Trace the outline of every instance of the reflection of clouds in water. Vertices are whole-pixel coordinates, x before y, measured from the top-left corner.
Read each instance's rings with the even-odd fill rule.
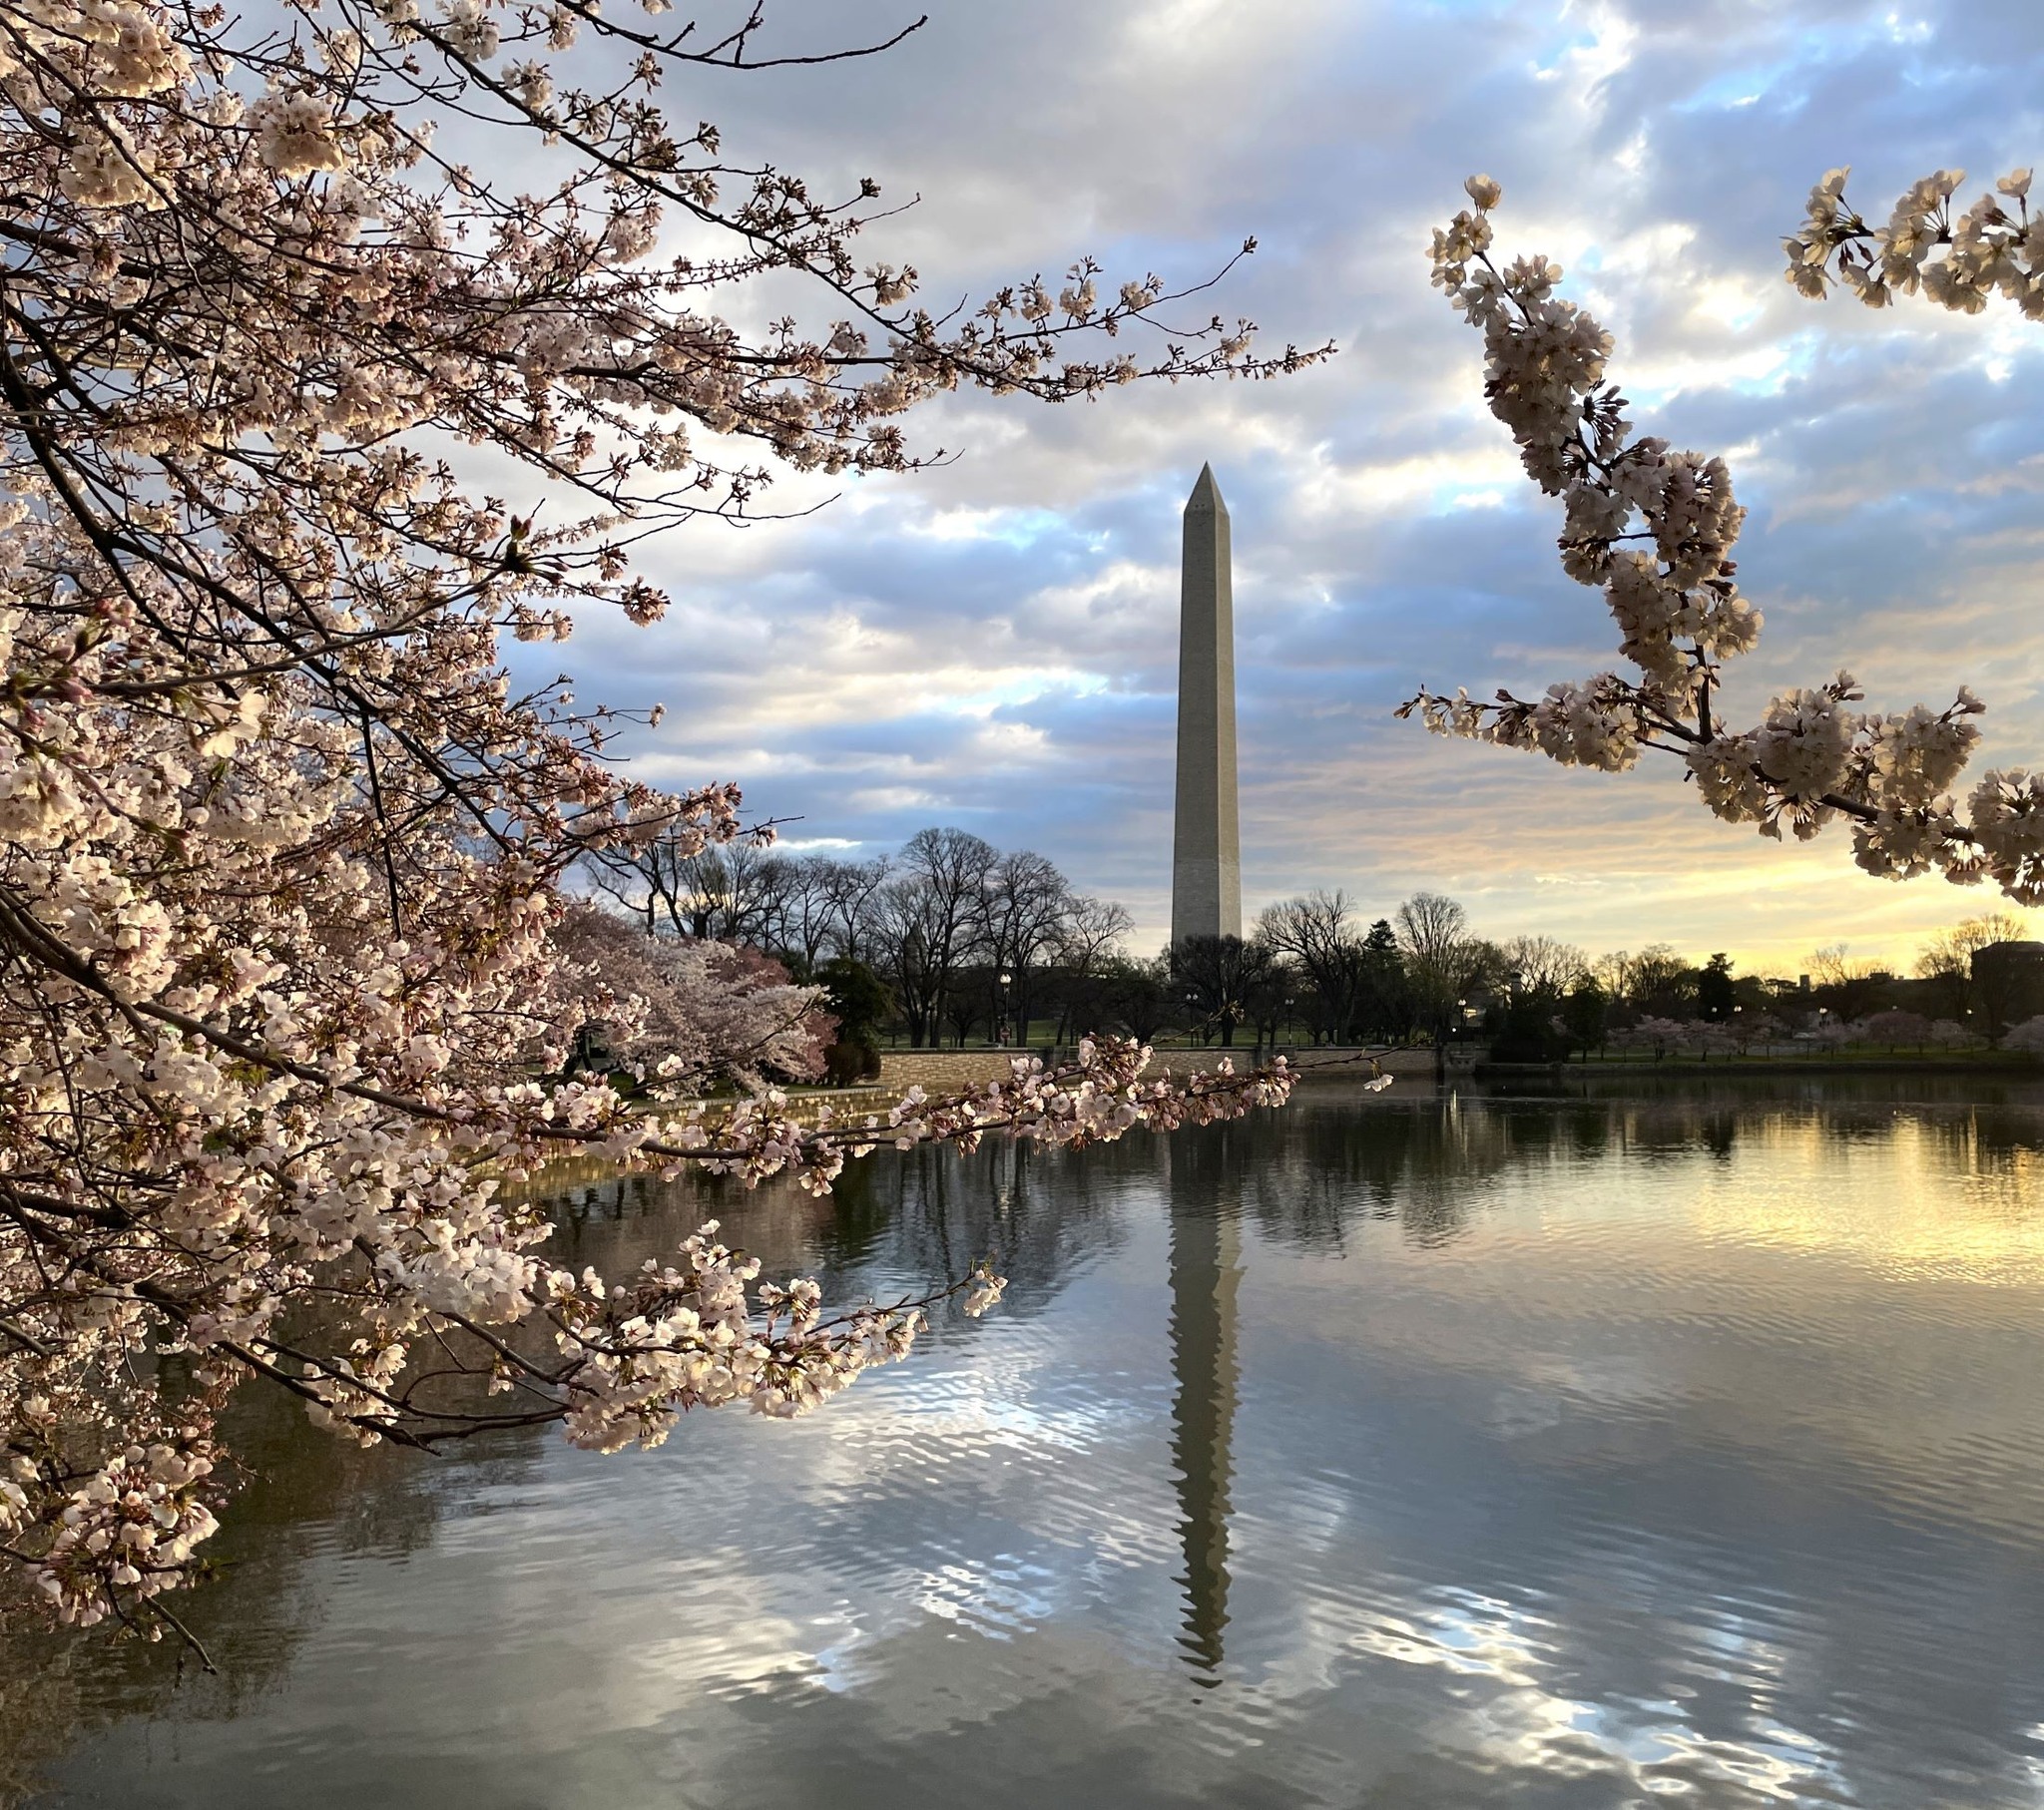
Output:
[[[1522,1354],[1519,1364],[1521,1376],[1530,1387],[1548,1395],[1566,1395],[1600,1407],[1634,1407],[1663,1399],[1667,1390],[1664,1381],[1654,1375],[1648,1363],[1640,1357],[1588,1356],[1559,1352]]]
[[[910,1590],[910,1600],[922,1611],[988,1637],[1005,1640],[1033,1630],[1047,1620],[1057,1607],[1057,1571],[1044,1566],[1026,1564],[1003,1556],[977,1568],[953,1565],[928,1573]]]
[[[1811,1138],[1806,1106],[1416,1103],[1380,1112],[1314,1094],[1270,1121],[1027,1166],[889,1163],[841,1203],[725,1203],[731,1232],[780,1270],[825,1263],[843,1292],[883,1291],[917,1265],[1006,1236],[1033,1277],[1019,1311],[938,1327],[928,1349],[792,1427],[705,1417],[651,1458],[610,1460],[514,1441],[515,1464],[457,1458],[434,1496],[441,1518],[404,1562],[320,1549],[287,1601],[307,1610],[277,1687],[232,1723],[144,1722],[91,1748],[91,1781],[131,1784],[137,1806],[232,1801],[235,1781],[289,1755],[316,1810],[376,1801],[411,1810],[432,1767],[455,1769],[451,1800],[611,1810],[840,1794],[987,1805],[1448,1807],[1599,1810],[1675,1796],[1700,1805],[2013,1803],[2033,1787],[2043,1618],[2035,1505],[2044,1495],[2039,1300],[1974,1231],[2026,1245],[2022,1214],[1967,1186],[2024,1156],[2007,1117],[1841,1113],[1847,1135]],[[627,1261],[695,1216],[696,1201],[592,1212],[573,1235],[590,1261]],[[1228,1348],[1228,1452],[1204,1523],[1185,1440]],[[1963,1262],[1948,1270],[1890,1257],[1943,1210]],[[1828,1163],[1858,1207],[1834,1224],[1793,1198]],[[1187,1548],[1220,1534],[1225,1593],[1193,1589]],[[1191,1676],[1183,1642],[1203,1614],[1226,1639]]]
[[[1704,1733],[1678,1699],[1605,1692],[1593,1698],[1571,1690],[1570,1637],[1565,1622],[1496,1595],[1438,1586],[1405,1597],[1360,1599],[1300,1617],[1285,1648],[1214,1701],[1215,1716],[1242,1729],[1246,1746],[1254,1730],[1313,1724],[1316,1703],[1406,1694],[1396,1674],[1437,1672],[1452,1683],[1421,1689],[1423,1725],[1405,1729],[1410,1745],[1447,1762],[1464,1780],[1510,1776],[1530,1788],[1535,1780],[1593,1780],[1631,1795],[1686,1795],[1718,1785],[1732,1785],[1762,1801],[1807,1801],[1806,1792],[1843,1785],[1838,1756],[1817,1736],[1780,1724],[1767,1707],[1768,1683],[1786,1659],[1763,1638],[1722,1623],[1709,1634],[1723,1656],[1749,1679],[1756,1703],[1744,1737]],[[1327,1802],[1336,1802],[1334,1773],[1353,1775],[1351,1753],[1329,1772]]]
[[[1562,1353],[1525,1352],[1515,1355],[1516,1379],[1498,1385],[1488,1421],[1501,1437],[1524,1438],[1558,1427],[1573,1410],[1637,1412],[1673,1398],[1667,1379],[1656,1375],[1649,1360],[1636,1357],[1580,1357]]]

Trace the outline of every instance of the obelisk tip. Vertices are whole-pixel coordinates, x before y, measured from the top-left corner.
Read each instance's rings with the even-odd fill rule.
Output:
[[[1186,506],[1188,510],[1212,510],[1223,514],[1227,513],[1225,503],[1221,495],[1210,464],[1204,464]]]

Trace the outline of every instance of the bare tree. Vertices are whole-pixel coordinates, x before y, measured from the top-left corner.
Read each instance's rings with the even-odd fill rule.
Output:
[[[1674,1020],[1685,1017],[1694,999],[1694,966],[1669,944],[1652,944],[1635,954],[1621,950],[1598,959],[1594,966],[1594,976],[1608,996],[1631,1013]]]
[[[881,900],[894,868],[885,856],[862,862],[822,861],[813,864],[826,900],[831,937],[837,956],[871,965],[883,915]]]
[[[1170,970],[1203,1037],[1218,1034],[1221,1045],[1232,1047],[1237,1026],[1261,1022],[1260,1007],[1279,965],[1276,951],[1267,944],[1238,937],[1193,936],[1182,939],[1167,952]]]
[[[1057,952],[1059,963],[1079,975],[1091,975],[1120,952],[1135,922],[1127,908],[1118,902],[1084,895],[1074,895],[1061,925]]]
[[[991,1021],[998,1010],[991,971],[983,965],[976,964],[954,972],[943,998],[942,1019],[950,1029],[954,1046],[962,1048],[983,1019]]]
[[[1876,1005],[1889,977],[1873,961],[1852,957],[1844,943],[1815,949],[1806,957],[1813,991],[1822,996],[1828,1009],[1844,1022],[1861,1018]]]
[[[776,899],[784,883],[785,863],[759,839],[707,847],[683,864],[680,879],[678,930],[682,935],[743,945],[760,941],[774,919]]]
[[[1106,988],[1114,1018],[1119,1027],[1140,1044],[1150,1044],[1167,1029],[1180,1022],[1176,989],[1168,955],[1144,959],[1117,958],[1108,972]]]
[[[639,846],[615,846],[592,856],[584,868],[596,890],[613,901],[646,934],[741,942],[757,941],[771,922],[775,890],[784,883],[785,861],[770,850],[770,831],[706,845],[684,827],[654,837]]]
[[[1401,903],[1394,916],[1401,944],[1409,960],[1435,965],[1445,964],[1468,939],[1466,911],[1456,902],[1440,894],[1422,892]]]
[[[1323,1032],[1331,1042],[1350,1040],[1371,980],[1372,957],[1350,919],[1350,906],[1343,891],[1317,891],[1271,906],[1260,917],[1257,936],[1297,968],[1307,995],[1306,1005],[1316,1035]]]
[[[1501,957],[1514,980],[1514,991],[1542,999],[1561,999],[1590,977],[1590,964],[1582,949],[1547,936],[1516,936],[1500,946]]]
[[[1996,911],[1967,919],[1933,936],[1924,947],[1914,967],[1919,978],[1936,983],[1938,994],[1951,1019],[1962,1019],[1973,1002],[1972,955],[1994,943],[2024,941],[2030,936],[2027,921],[2018,914]]]
[[[1482,976],[1484,951],[1468,933],[1466,913],[1458,903],[1440,894],[1421,892],[1401,904],[1394,915],[1407,978],[1418,1020],[1439,1041],[1451,1024],[1457,1022],[1460,997]]]
[[[934,1040],[943,1016],[946,997],[958,968],[974,953],[979,940],[983,896],[989,874],[998,858],[992,846],[977,836],[954,828],[929,828],[917,833],[902,850],[895,874],[882,891],[880,905],[886,944],[882,957],[908,1025],[911,1046],[921,1048]]]
[[[1074,894],[1060,925],[1056,959],[1065,976],[1058,1034],[1060,1043],[1069,1043],[1083,1012],[1089,1030],[1108,1007],[1105,979],[1120,956],[1133,924],[1131,913],[1118,902]]]
[[[1069,882],[1053,863],[1036,853],[1024,851],[999,856],[988,869],[983,882],[979,927],[986,957],[993,969],[997,989],[996,1016],[1012,1011],[1016,1041],[1026,1043],[1033,1016],[1035,974],[1040,963],[1055,948],[1072,909],[1073,895]]]
[[[589,858],[585,868],[594,887],[613,902],[650,937],[660,933],[684,934],[683,902],[689,865],[704,844],[683,825],[675,825],[642,844],[613,846],[599,851]]]
[[[808,979],[831,949],[835,930],[835,903],[828,883],[827,862],[813,858],[783,857],[779,863],[764,938],[799,978]]]

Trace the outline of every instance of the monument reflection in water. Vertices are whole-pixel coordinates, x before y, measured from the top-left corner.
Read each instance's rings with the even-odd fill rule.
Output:
[[[1677,1089],[1661,1100],[1356,1099],[1309,1089],[1283,1114],[1077,1152],[884,1153],[830,1198],[606,1184],[563,1202],[560,1260],[619,1272],[715,1212],[775,1273],[818,1273],[832,1299],[889,1296],[992,1251],[1014,1280],[998,1314],[940,1321],[917,1354],[792,1427],[711,1415],[655,1453],[602,1460],[532,1435],[432,1464],[339,1446],[273,1403],[239,1438],[257,1472],[222,1540],[227,1575],[188,1605],[228,1675],[179,1683],[159,1652],[59,1667],[0,1653],[0,1798],[11,1740],[51,1781],[36,1810],[204,1810],[287,1803],[295,1810],[705,1810],[734,1801],[1125,1810],[1621,1810],[1669,1798],[1700,1809],[2036,1810],[2044,1759],[2044,1121],[2034,1090],[1987,1107],[1904,1079]]]
[[[1219,1683],[1228,1617],[1230,1501],[1233,1429],[1238,1387],[1237,1323],[1242,1265],[1241,1202],[1229,1189],[1225,1150],[1219,1139],[1187,1139],[1163,1153],[1170,1213],[1170,1333],[1175,1381],[1172,1458],[1179,1489],[1186,1611],[1183,1644],[1204,1683]]]

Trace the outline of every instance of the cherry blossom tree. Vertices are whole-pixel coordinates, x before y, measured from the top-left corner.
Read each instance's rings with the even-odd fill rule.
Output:
[[[574,1047],[586,1057],[601,1050],[612,1063],[650,1069],[667,1082],[696,1091],[726,1081],[759,1093],[771,1081],[806,1082],[823,1074],[825,1047],[835,1027],[824,1008],[825,987],[792,985],[780,964],[754,951],[709,939],[652,939],[619,917],[586,902],[570,906],[554,930],[554,942],[575,964],[569,981],[584,1011]]]
[[[1744,517],[1725,460],[1635,433],[1609,365],[1614,342],[1592,315],[1558,293],[1562,269],[1538,253],[1503,262],[1493,249],[1500,185],[1481,175],[1465,184],[1471,204],[1432,238],[1433,280],[1484,339],[1488,405],[1513,436],[1529,478],[1564,506],[1559,555],[1568,576],[1600,592],[1618,629],[1619,655],[1637,677],[1610,671],[1553,684],[1531,701],[1501,690],[1491,702],[1421,690],[1400,707],[1436,731],[1540,752],[1563,764],[1623,771],[1650,747],[1682,758],[1704,804],[1722,819],[1807,840],[1838,818],[1850,823],[1856,860],[1868,873],[1897,879],[1935,872],[1961,884],[1989,880],[2023,903],[2044,899],[2044,776],[2016,769],[1984,772],[1960,803],[1955,789],[1979,738],[1980,700],[1963,685],[1952,703],[1890,712],[1857,710],[1863,694],[1849,674],[1775,696],[1759,719],[1741,727],[1726,713],[1723,671],[1756,645],[1763,619],[1741,590],[1733,553]],[[1788,240],[1791,279],[1804,294],[1822,295],[1832,272],[1873,306],[1914,290],[1969,313],[1999,292],[2033,318],[2044,318],[2044,244],[2027,217],[2028,171],[2018,171],[1955,223],[1948,208],[1961,174],[1944,171],[1909,190],[1884,227],[1871,228],[1843,204],[1844,171],[1832,171],[1814,189],[1804,231]]]
[[[1679,1048],[1689,1035],[1689,1029],[1684,1023],[1664,1018],[1649,1016],[1614,1032],[1611,1040],[1622,1048],[1651,1050],[1656,1061],[1660,1061],[1671,1049]]]
[[[1771,1045],[1788,1040],[1790,1033],[1788,1027],[1777,1017],[1764,1012],[1749,1013],[1742,1010],[1725,1026],[1736,1042],[1738,1053],[1744,1057],[1755,1045],[1766,1051]]]
[[[1960,1049],[1978,1047],[1987,1041],[1954,1019],[1940,1019],[1932,1022],[1929,1041],[1933,1047],[1943,1049]]]
[[[1920,1050],[1928,1044],[1931,1030],[1930,1021],[1922,1015],[1905,1009],[1890,1009],[1873,1014],[1864,1023],[1863,1030],[1867,1041],[1891,1049],[1902,1047]]]
[[[2003,1039],[2001,1047],[2005,1050],[2031,1055],[2044,1054],[2044,1015],[2028,1019],[2011,1029]]]
[[[785,170],[730,160],[716,130],[663,104],[664,82],[773,66],[757,10],[727,35],[573,0],[287,0],[243,13],[202,0],[0,0],[0,1555],[60,1621],[164,1630],[225,1495],[216,1415],[245,1381],[287,1390],[341,1434],[426,1447],[491,1429],[555,1422],[593,1449],[657,1444],[692,1406],[798,1413],[907,1347],[931,1298],[997,1294],[993,1272],[934,1279],[930,1296],[826,1313],[812,1283],[768,1284],[710,1228],[622,1280],[549,1264],[544,1211],[499,1189],[558,1151],[827,1187],[845,1158],[880,1143],[1005,1131],[1072,1144],[1281,1100],[1284,1074],[1145,1080],[1146,1051],[1109,1042],[947,1103],[912,1098],[878,1123],[795,1125],[770,1092],[722,1111],[660,1100],[644,1112],[598,1077],[553,1085],[588,1014],[588,974],[555,935],[569,866],[653,846],[679,864],[740,834],[743,800],[728,784],[663,795],[614,761],[622,719],[556,683],[514,685],[499,643],[562,641],[590,610],[656,624],[669,600],[634,567],[650,536],[753,509],[772,473],[910,470],[904,413],[959,386],[1066,402],[1142,377],[1278,376],[1318,353],[1255,354],[1249,325],[1175,318],[1187,295],[1148,275],[1110,284],[1090,259],[956,308],[921,305],[917,271],[858,253],[878,189],[826,198]],[[697,1017],[739,982],[715,971],[668,979],[664,1010]]]

